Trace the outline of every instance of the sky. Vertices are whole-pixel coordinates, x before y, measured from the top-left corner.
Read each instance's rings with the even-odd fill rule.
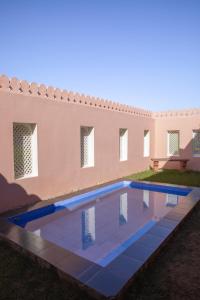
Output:
[[[118,102],[155,111],[175,109],[200,107],[200,0],[194,0],[47,0],[0,0],[0,74],[45,84]]]

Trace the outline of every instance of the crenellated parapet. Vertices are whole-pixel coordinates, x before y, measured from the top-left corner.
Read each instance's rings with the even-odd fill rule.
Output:
[[[200,109],[196,108],[192,109],[180,110],[167,111],[159,112],[154,112],[152,113],[152,117],[157,119],[159,118],[163,118],[186,117],[192,117],[196,115],[200,115]]]
[[[60,101],[68,103],[71,103],[79,105],[85,105],[91,107],[108,110],[126,113],[129,114],[140,117],[145,117],[149,118],[152,117],[152,112],[150,111],[137,108],[127,105],[114,102],[96,97],[94,97],[65,90],[63,90],[42,84],[38,84],[34,82],[30,83],[25,80],[20,80],[16,78],[9,78],[4,75],[0,75],[0,90],[12,93],[32,96],[44,98],[53,101]]]

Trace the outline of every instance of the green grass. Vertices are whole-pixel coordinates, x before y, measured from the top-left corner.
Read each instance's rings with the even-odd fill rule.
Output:
[[[142,181],[143,180],[153,182],[168,183],[180,185],[193,186],[200,187],[200,172],[190,171],[181,172],[176,170],[164,170],[159,172],[155,172],[151,170],[146,171],[130,175],[125,178],[133,180],[138,180]]]

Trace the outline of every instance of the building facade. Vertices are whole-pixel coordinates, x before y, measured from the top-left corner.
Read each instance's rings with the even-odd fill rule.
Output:
[[[161,157],[176,156],[190,159],[187,168],[200,171],[200,109],[172,112],[155,113],[101,99],[69,92],[19,80],[15,78],[10,79],[2,75],[0,79],[0,134],[1,138],[0,155],[1,177],[0,184],[1,190],[0,211],[4,211],[39,200],[45,200],[109,181],[150,168],[152,157]],[[165,167],[171,167],[175,168],[178,166],[164,163]]]

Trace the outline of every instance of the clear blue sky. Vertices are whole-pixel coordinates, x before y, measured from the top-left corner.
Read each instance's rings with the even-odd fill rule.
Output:
[[[81,0],[25,0],[0,0],[0,73],[54,86],[105,98],[156,111],[160,110],[181,108],[200,107],[200,0]]]

